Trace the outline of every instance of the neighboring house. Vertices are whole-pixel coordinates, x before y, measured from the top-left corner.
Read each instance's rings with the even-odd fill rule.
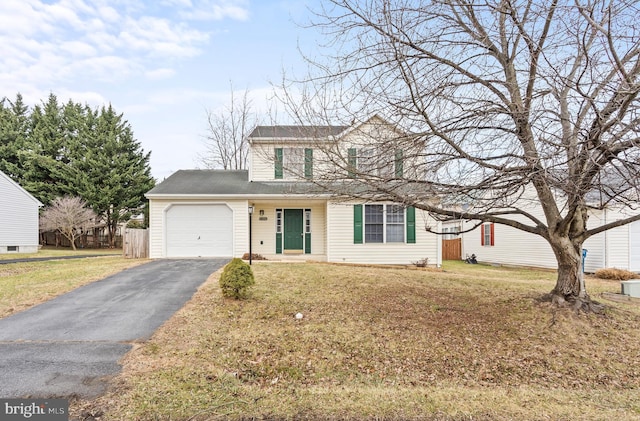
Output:
[[[32,253],[38,251],[39,229],[39,208],[43,205],[41,203],[4,173],[0,171],[0,254],[9,253]]]
[[[440,237],[424,230],[426,223],[435,228],[438,223],[421,210],[390,202],[368,202],[328,193],[314,184],[313,180],[327,170],[327,160],[322,160],[320,144],[331,144],[343,148],[353,164],[359,159],[368,165],[373,164],[361,158],[367,153],[358,146],[358,138],[363,132],[381,131],[381,126],[396,134],[397,129],[375,116],[365,122],[352,126],[259,126],[249,136],[250,170],[183,170],[176,172],[147,193],[150,204],[150,258],[214,256],[241,257],[249,252],[251,239],[251,252],[272,259],[293,259],[356,263],[409,264],[425,259],[432,265],[441,265]],[[376,171],[389,171],[398,175],[402,171],[401,152],[396,151],[384,166],[376,165]]]
[[[557,269],[557,262],[553,252],[547,241],[541,237],[509,226],[491,223],[485,223],[469,232],[464,231],[472,228],[478,221],[455,220],[443,222],[443,230],[463,232],[456,237],[461,238],[462,248],[461,255],[462,259],[475,253],[478,262],[519,266],[527,266]],[[587,253],[584,263],[586,272],[592,273],[601,268],[616,268],[640,272],[640,221],[597,234],[587,239],[583,245]],[[592,228],[627,217],[623,212],[610,209],[592,210],[589,215],[588,228]],[[525,209],[535,216],[545,220],[540,206],[532,203]],[[526,219],[518,219],[525,223]]]

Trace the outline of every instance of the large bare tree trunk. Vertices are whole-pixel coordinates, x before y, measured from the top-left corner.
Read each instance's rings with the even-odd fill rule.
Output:
[[[577,310],[600,312],[603,308],[600,304],[593,302],[587,293],[584,280],[584,275],[582,265],[582,242],[576,241],[566,237],[556,235],[552,235],[550,241],[558,263],[558,269],[556,285],[549,295],[552,302],[561,306],[571,306]]]

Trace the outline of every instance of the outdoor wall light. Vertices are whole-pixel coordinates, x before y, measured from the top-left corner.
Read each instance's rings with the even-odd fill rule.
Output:
[[[259,210],[259,214],[260,216],[264,216],[264,210],[260,209],[262,210]]]

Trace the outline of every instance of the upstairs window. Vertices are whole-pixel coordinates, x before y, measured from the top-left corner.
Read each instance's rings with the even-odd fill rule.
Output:
[[[350,148],[348,151],[348,176],[353,179],[359,174],[365,174],[385,178],[402,178],[404,169],[404,159],[402,149],[397,149],[392,151],[382,150],[374,148]]]
[[[288,179],[288,180],[305,178],[310,180],[313,176],[313,150],[309,148],[275,148],[275,164],[274,179]]]

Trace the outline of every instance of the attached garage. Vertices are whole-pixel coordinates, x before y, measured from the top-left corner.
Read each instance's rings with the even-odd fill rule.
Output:
[[[166,235],[165,239],[166,257],[233,257],[233,210],[225,204],[173,204],[165,210],[165,229]]]

